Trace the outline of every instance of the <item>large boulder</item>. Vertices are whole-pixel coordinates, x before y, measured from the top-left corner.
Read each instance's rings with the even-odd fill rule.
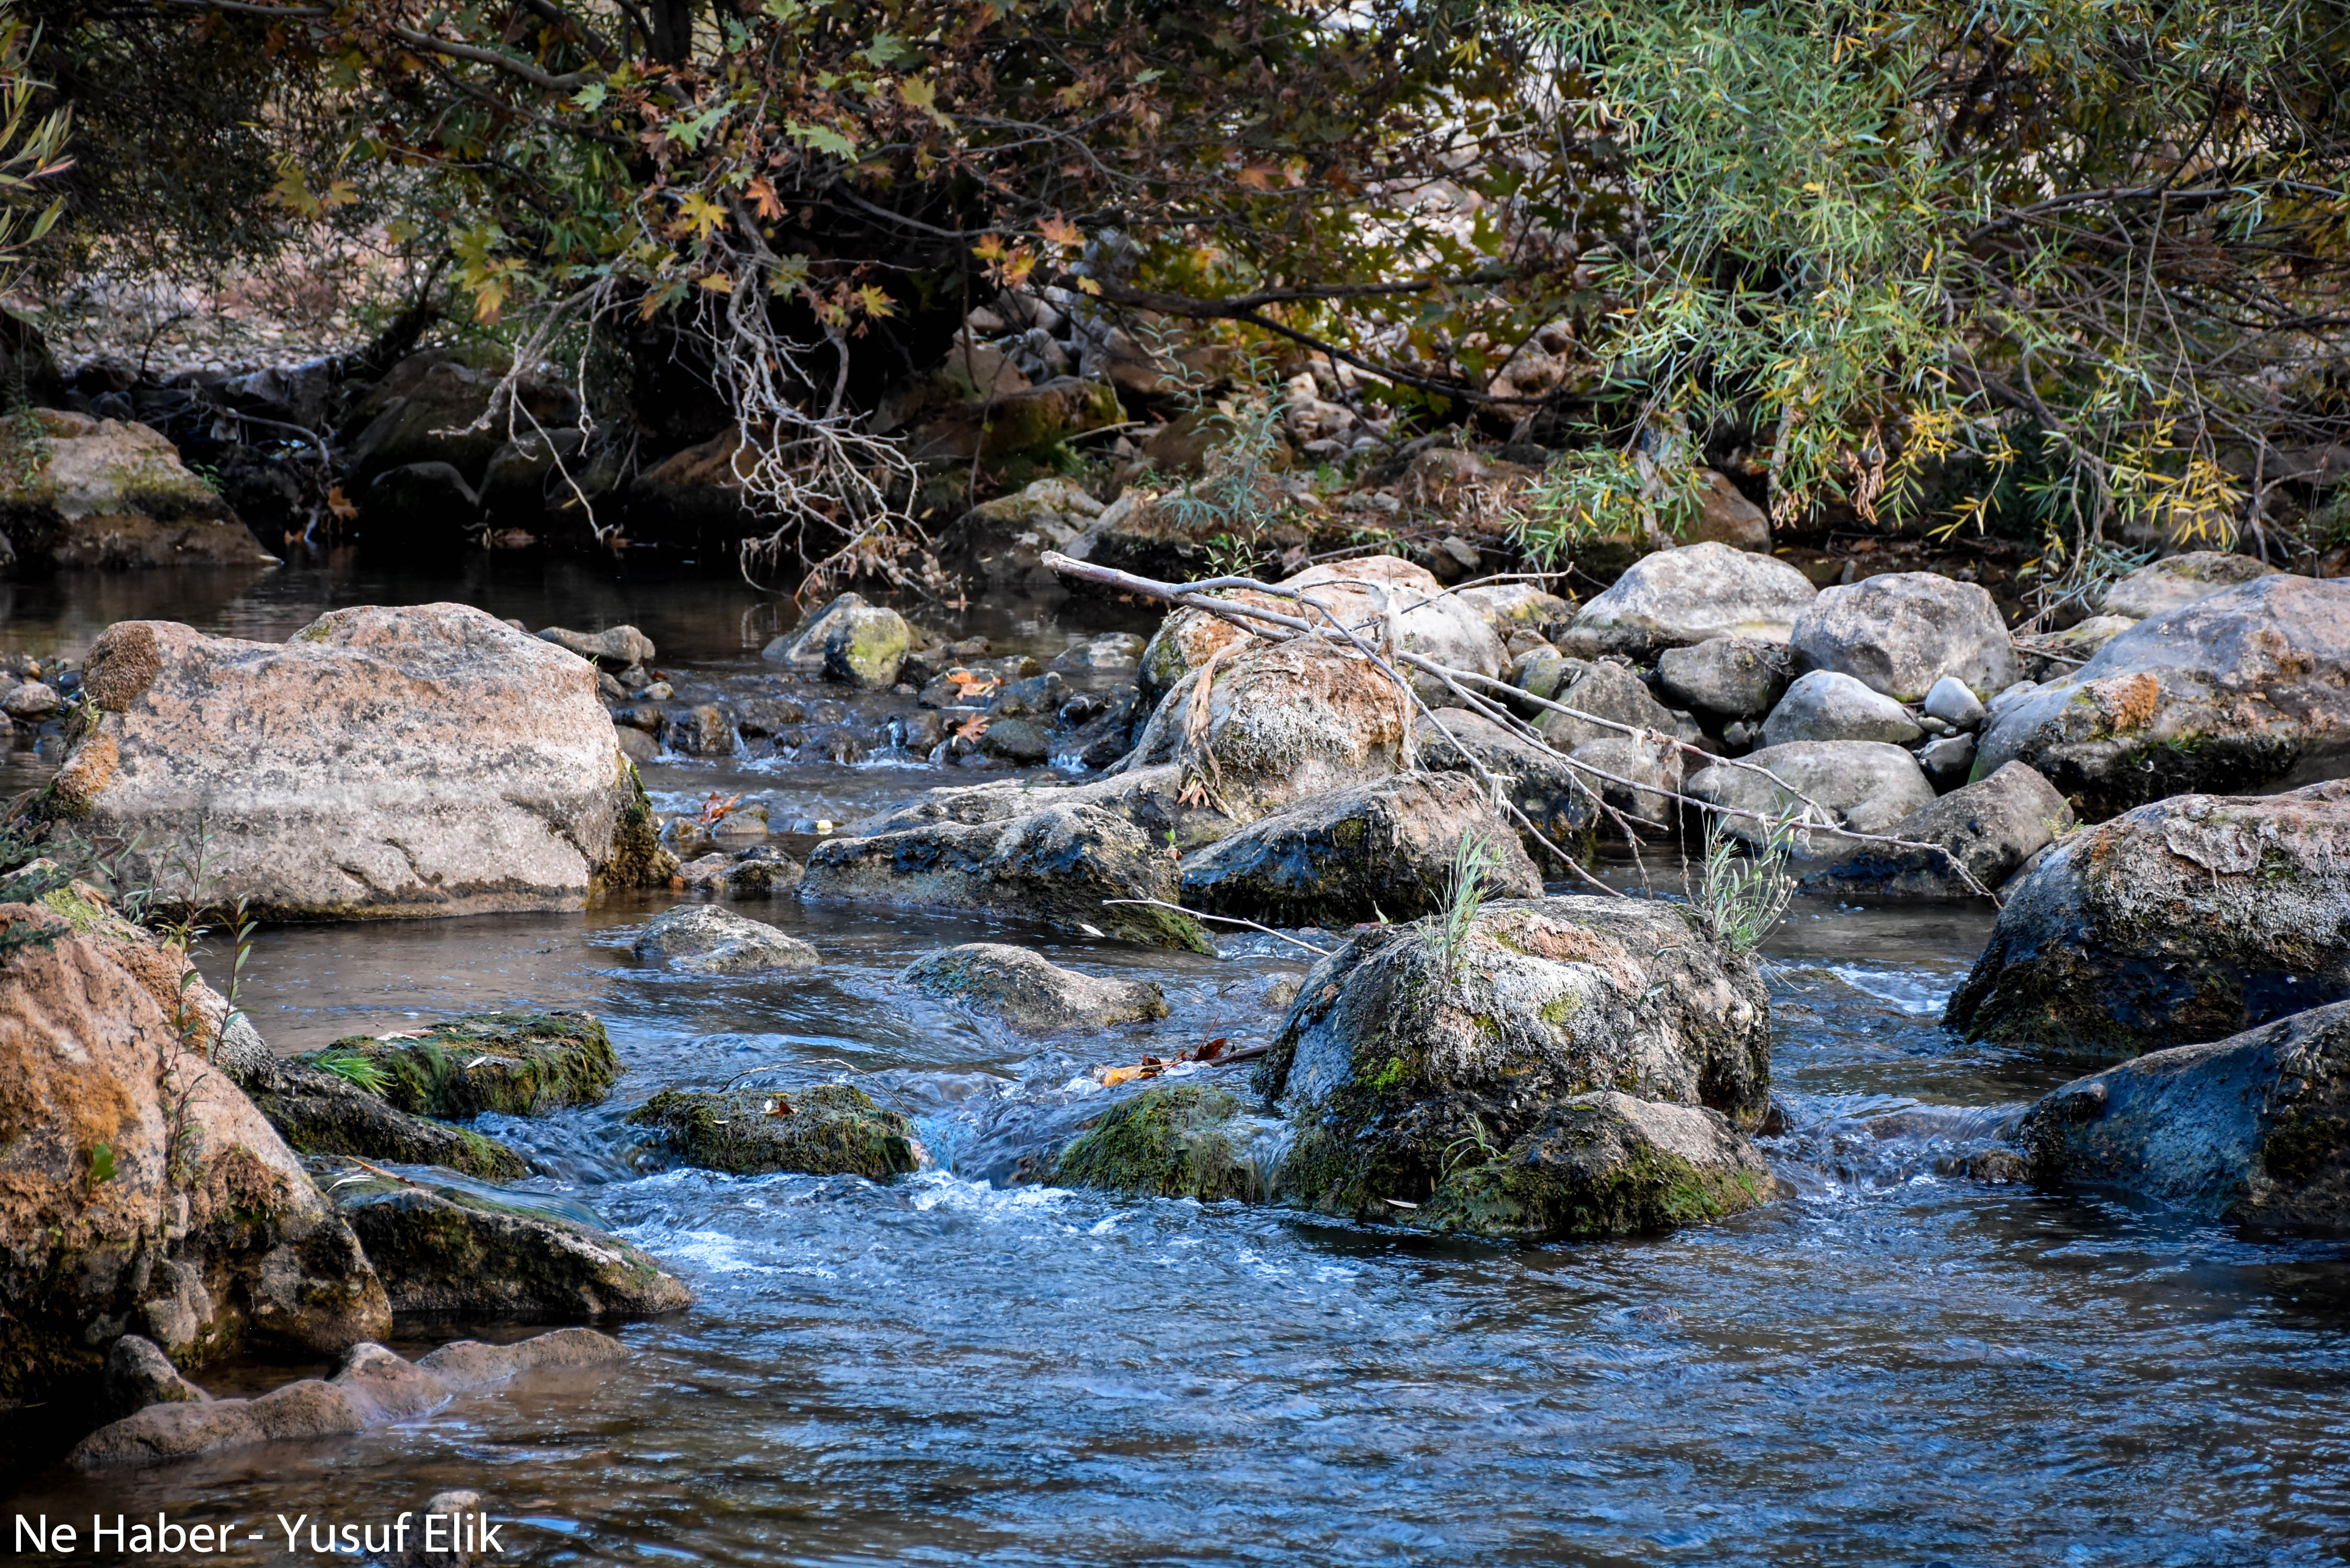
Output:
[[[1632,566],[1613,586],[1583,605],[1560,643],[1569,652],[1586,655],[1614,651],[1645,659],[1664,648],[1693,645],[1723,636],[1783,644],[1818,592],[1802,571],[1772,556],[1738,549],[1718,542],[1705,542],[1648,555]]]
[[[2106,590],[2099,604],[2100,615],[2139,620],[2147,619],[2212,596],[2234,586],[2276,574],[2277,568],[2251,556],[2222,551],[2191,551],[2166,557],[2117,579]]]
[[[931,995],[951,1002],[1024,1033],[1045,1033],[1151,1022],[1170,1015],[1163,990],[1156,981],[1105,980],[1057,966],[1030,950],[993,943],[971,943],[931,952],[900,971],[899,980]]]
[[[1762,728],[1761,738],[1766,748],[1798,742],[1866,741],[1900,745],[1918,739],[1924,732],[1905,706],[1847,674],[1814,670],[1797,679],[1770,712]]]
[[[12,546],[19,569],[30,566],[119,568],[186,565],[255,565],[274,563],[216,490],[184,467],[172,442],[146,425],[46,409],[15,423],[0,446],[14,446],[0,464],[0,533]]]
[[[2246,582],[2139,623],[2108,640],[2072,679],[2041,687],[1996,708],[1981,736],[1975,768],[1977,777],[2017,759],[2038,768],[2091,821],[2162,796],[2193,791],[2240,795],[2291,788],[2350,773],[2350,583],[2276,574]]]
[[[277,919],[405,917],[581,909],[593,889],[647,877],[651,825],[634,772],[620,758],[590,663],[467,606],[442,604],[333,610],[282,645],[209,637],[173,622],[120,621],[92,647],[69,752],[49,792],[46,809],[78,833],[140,843],[167,897],[194,894],[221,906],[244,898],[253,915]],[[202,890],[180,885],[200,838],[208,883]]]
[[[369,1261],[276,1131],[211,1057],[224,1006],[188,974],[184,958],[116,919],[83,890],[60,888],[38,905],[0,904],[0,1401],[36,1400],[77,1381],[95,1381],[114,1337],[138,1331],[188,1366],[253,1341],[325,1356],[389,1330],[389,1302]]]
[[[1706,767],[1689,781],[1688,793],[1696,799],[1729,809],[1721,819],[1722,830],[1752,845],[1764,842],[1779,821],[1805,815],[1817,826],[1836,826],[1858,833],[1883,835],[1906,817],[1933,803],[1936,794],[1913,756],[1898,746],[1875,742],[1795,742],[1751,753],[1742,767],[1723,763]],[[1800,854],[1833,858],[1853,851],[1855,842],[1835,834],[1798,831],[1793,844]],[[1823,808],[1834,823],[1821,823],[1814,805]]]
[[[488,1113],[531,1116],[603,1101],[620,1066],[602,1023],[583,1012],[546,1011],[464,1014],[391,1036],[348,1035],[307,1058],[305,1064],[317,1068],[329,1062],[348,1076],[354,1062],[366,1064],[357,1075],[380,1079],[388,1103],[410,1115],[460,1120]]]
[[[1946,1022],[1970,1038],[2033,1043],[2083,1054],[2125,1055],[2227,1036],[2278,1017],[2350,996],[2350,782],[2335,782],[2269,797],[2182,796],[2137,808],[2058,842],[2011,894],[1986,948],[1947,1006]]]
[[[1450,937],[1439,922],[1367,928],[1310,971],[1258,1082],[1296,1124],[1297,1141],[1284,1168],[1284,1189],[1309,1206],[1367,1218],[1410,1220],[1432,1210],[1466,1228],[1478,1228],[1477,1204],[1451,1198],[1492,1181],[1513,1188],[1507,1167],[1542,1161],[1563,1172],[1571,1163],[1516,1147],[1576,1097],[1612,1089],[1642,1099],[1718,1111],[1741,1131],[1759,1127],[1769,1106],[1769,1009],[1758,962],[1750,955],[1732,955],[1702,934],[1681,908],[1659,902],[1594,896],[1487,904]],[[1543,1200],[1547,1213],[1569,1213],[1575,1200],[1563,1191]],[[1494,1226],[1515,1235],[1532,1228],[1513,1220]]]
[[[2122,1185],[2178,1207],[2237,1222],[2315,1224],[2334,1231],[2350,1224],[2350,1002],[2338,1002],[2303,1012],[2215,1042],[2164,1049],[2064,1085],[2033,1105],[2016,1128],[2037,1178]]]
[[[741,1088],[720,1091],[661,1090],[628,1116],[629,1123],[653,1128],[671,1154],[688,1165],[743,1175],[786,1172],[817,1175],[858,1174],[878,1182],[918,1169],[925,1157],[912,1121],[902,1110],[879,1106],[863,1091],[847,1084],[825,1084],[790,1090]]]
[[[1917,702],[1944,677],[1954,677],[1981,697],[2002,691],[2019,678],[2016,659],[1996,604],[1986,588],[1929,573],[1887,573],[1823,590],[1796,623],[1789,639],[1800,662],[1808,669],[1842,672],[1901,702]]]
[[[1598,816],[1597,782],[1579,774],[1565,759],[1482,713],[1454,709],[1438,718],[1422,714],[1414,729],[1420,762],[1426,769],[1479,776],[1471,759],[1489,775],[1503,780],[1510,802],[1532,825],[1531,830],[1513,819],[1525,850],[1540,867],[1565,874],[1559,857],[1584,854]]]
[[[1893,824],[1889,836],[1935,847],[1905,849],[1879,844],[1861,844],[1852,855],[1806,881],[1824,891],[1898,897],[1962,897],[1994,890],[2035,854],[2074,826],[2071,807],[2042,776],[2022,763],[2011,763],[1991,775],[1952,791]]]
[[[508,1195],[431,1175],[386,1174],[336,1156],[312,1161],[313,1168],[380,1273],[395,1311],[525,1322],[578,1322],[656,1315],[691,1305],[692,1293],[644,1251],[605,1230],[577,1206],[523,1191]]]
[[[1381,646],[1390,615],[1396,647],[1451,668],[1498,679],[1507,663],[1503,641],[1481,609],[1445,591],[1439,580],[1423,566],[1392,556],[1372,556],[1308,567],[1276,585],[1311,597],[1320,610],[1286,598],[1243,590],[1223,596],[1326,628],[1332,617],[1374,648]],[[1250,635],[1231,623],[1199,609],[1181,608],[1170,615],[1145,651],[1140,678],[1147,700],[1155,701],[1215,656],[1242,644]],[[1432,704],[1454,701],[1433,677],[1413,673],[1414,687]]]
[[[1481,838],[1498,859],[1487,880],[1488,897],[1539,898],[1542,877],[1483,784],[1461,773],[1413,773],[1317,796],[1258,821],[1184,857],[1180,898],[1186,907],[1279,925],[1347,926],[1364,919],[1418,918],[1447,904],[1449,874],[1465,839]]]

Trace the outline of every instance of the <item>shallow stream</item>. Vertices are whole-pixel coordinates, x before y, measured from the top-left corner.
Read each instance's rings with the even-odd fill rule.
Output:
[[[242,1000],[279,1050],[503,1004],[588,1007],[605,1019],[628,1071],[603,1107],[484,1126],[549,1171],[532,1184],[586,1204],[686,1278],[701,1302],[678,1318],[620,1329],[635,1358],[598,1380],[529,1379],[415,1422],[296,1451],[255,1450],[121,1480],[19,1473],[0,1512],[153,1514],[271,1529],[272,1546],[223,1561],[286,1562],[273,1515],[384,1521],[450,1485],[484,1490],[514,1562],[785,1563],[2256,1564],[2350,1561],[2350,1244],[2248,1233],[2104,1195],[1990,1185],[1952,1173],[2010,1110],[2084,1065],[1958,1043],[1935,1020],[1990,929],[1987,910],[1802,906],[1773,939],[1776,1086],[1790,1126],[1765,1147],[1799,1196],[1757,1214],[1659,1241],[1534,1249],[1458,1242],[1263,1210],[991,1185],[986,1176],[1090,1107],[1068,1084],[1092,1065],[1224,1034],[1240,1047],[1278,1025],[1254,998],[1260,977],[1304,967],[1269,939],[1227,943],[1223,961],[1135,950],[966,919],[738,904],[819,947],[821,971],[765,979],[673,975],[638,964],[626,939],[665,898],[569,915],[274,929],[262,932]],[[333,605],[457,597],[536,626],[635,622],[660,646],[660,666],[709,683],[764,680],[756,651],[794,613],[742,587],[697,581],[622,587],[580,568],[484,567],[466,581],[391,579],[316,566],[170,587],[127,578],[14,587],[0,648],[76,652],[113,618],[163,614],[216,631],[279,639]],[[914,1112],[936,1167],[898,1183],[658,1169],[620,1118],[651,1092],[767,1070],[780,1085],[844,1075]],[[894,971],[932,947],[979,939],[1027,942],[1070,966],[1162,981],[1176,1015],[1149,1031],[1035,1043],[995,1033],[891,983]],[[716,790],[769,803],[774,820],[854,817],[956,774],[885,753],[863,763],[663,759],[647,782],[671,806]],[[937,623],[1047,659],[1107,612],[1042,603]],[[200,1377],[217,1392],[255,1390],[305,1369],[238,1365]],[[20,748],[5,774],[18,788],[45,764]],[[412,1354],[463,1327],[436,1324],[396,1346]]]

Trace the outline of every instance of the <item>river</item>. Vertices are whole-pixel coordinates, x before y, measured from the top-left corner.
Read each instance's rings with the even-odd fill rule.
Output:
[[[546,1168],[531,1185],[582,1201],[687,1279],[701,1299],[686,1314],[619,1329],[634,1358],[598,1379],[533,1378],[412,1422],[294,1451],[258,1449],[122,1479],[19,1469],[0,1513],[148,1513],[270,1532],[222,1562],[289,1562],[275,1516],[384,1521],[451,1485],[483,1490],[513,1563],[1048,1563],[2234,1565],[2345,1562],[2350,1537],[2350,1245],[2251,1233],[2106,1194],[1980,1183],[1957,1172],[2002,1112],[2085,1069],[2081,1063],[1957,1042],[1936,1018],[1991,927],[1987,909],[1800,904],[1771,941],[1775,1081],[1789,1127],[1764,1147],[1798,1195],[1756,1214],[1658,1241],[1526,1248],[1428,1238],[1274,1210],[991,1184],[1014,1151],[1087,1111],[1071,1078],[1164,1043],[1266,1035],[1251,981],[1303,965],[1269,939],[1226,943],[1222,961],[1123,948],[968,919],[737,904],[820,948],[820,971],[753,979],[676,975],[638,964],[625,944],[655,899],[563,915],[264,929],[240,1000],[279,1049],[506,1003],[588,1007],[606,1020],[627,1072],[604,1106],[484,1126]],[[175,582],[90,578],[8,587],[0,648],[75,651],[114,618],[167,614],[209,630],[280,639],[333,605],[459,598],[536,626],[637,623],[690,686],[764,682],[756,649],[796,612],[742,585],[700,579],[621,585],[588,567],[484,561],[461,580],[400,578],[330,564]],[[914,1113],[935,1166],[895,1183],[660,1169],[620,1117],[657,1087],[715,1085],[756,1068],[785,1085],[848,1073]],[[1160,980],[1176,1013],[1151,1031],[1035,1044],[990,1031],[892,982],[896,970],[934,946],[982,939],[1026,942],[1078,969]],[[887,753],[863,763],[663,759],[647,783],[671,805],[715,790],[770,803],[774,819],[842,819],[954,775]],[[1128,611],[1043,603],[932,621],[1045,657]],[[199,1375],[214,1392],[252,1391],[313,1368],[234,1364]],[[396,1347],[413,1355],[465,1326],[404,1324]],[[44,1414],[0,1416],[36,1456]],[[47,764],[20,746],[6,773],[21,787]]]

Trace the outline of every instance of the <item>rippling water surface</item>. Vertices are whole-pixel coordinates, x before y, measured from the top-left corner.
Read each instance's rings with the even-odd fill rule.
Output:
[[[510,1526],[510,1560],[546,1563],[2249,1564],[2343,1562],[2350,1552],[2350,1254],[2340,1242],[2251,1234],[2106,1196],[1989,1184],[1962,1174],[2004,1115],[2081,1065],[1959,1043],[1937,1026],[1939,1003],[1989,930],[1984,912],[1803,906],[1773,940],[1776,1081],[1789,1127],[1766,1147],[1798,1196],[1757,1215],[1659,1241],[1534,1249],[1466,1243],[1246,1209],[988,1184],[1004,1153],[1087,1111],[1071,1078],[1160,1043],[1265,1033],[1256,984],[1301,966],[1273,943],[1229,944],[1223,961],[1140,951],[965,919],[743,905],[822,949],[822,970],[772,980],[675,976],[637,965],[625,944],[659,900],[575,915],[275,929],[262,935],[244,1001],[282,1050],[453,1012],[519,1002],[590,1007],[607,1019],[628,1071],[604,1107],[488,1126],[546,1166],[536,1184],[584,1202],[690,1280],[701,1300],[687,1314],[620,1331],[638,1354],[608,1376],[532,1379],[415,1422],[296,1451],[256,1450],[123,1480],[20,1474],[5,1511],[154,1512],[267,1527],[277,1513],[381,1521],[444,1486],[478,1486]],[[625,593],[575,576],[421,584],[289,572],[194,606],[20,597],[9,644],[83,641],[113,615],[178,613],[218,629],[281,637],[332,601],[460,597],[529,621],[633,618],[698,674],[746,679],[777,612],[745,590],[686,584]],[[895,1184],[659,1169],[620,1117],[660,1086],[713,1086],[754,1069],[785,1085],[854,1074],[916,1115],[939,1167]],[[983,938],[1030,942],[1075,967],[1161,980],[1177,1012],[1152,1031],[1036,1043],[993,1033],[893,984],[894,971],[933,946]],[[940,781],[936,769],[673,763],[650,772],[679,800],[714,786],[836,818]],[[1011,646],[1056,651],[1074,618],[1035,605],[988,628]],[[265,1386],[294,1369],[241,1366],[205,1375],[218,1391]]]

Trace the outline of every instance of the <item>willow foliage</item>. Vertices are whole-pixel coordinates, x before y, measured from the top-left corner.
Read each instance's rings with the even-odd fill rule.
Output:
[[[1603,286],[1627,302],[1596,344],[1636,406],[1634,437],[1732,423],[1757,432],[1778,518],[1832,513],[1981,524],[1995,508],[2036,517],[2059,546],[2121,526],[2214,539],[2268,527],[2312,471],[2312,451],[2350,436],[2345,283],[2350,244],[2350,26],[2339,5],[2230,0],[1985,0],[1965,6],[1775,0],[1733,7],[1694,0],[1617,0],[1541,10],[1571,119],[1604,152],[1596,181],[1621,203],[1596,261]]]

